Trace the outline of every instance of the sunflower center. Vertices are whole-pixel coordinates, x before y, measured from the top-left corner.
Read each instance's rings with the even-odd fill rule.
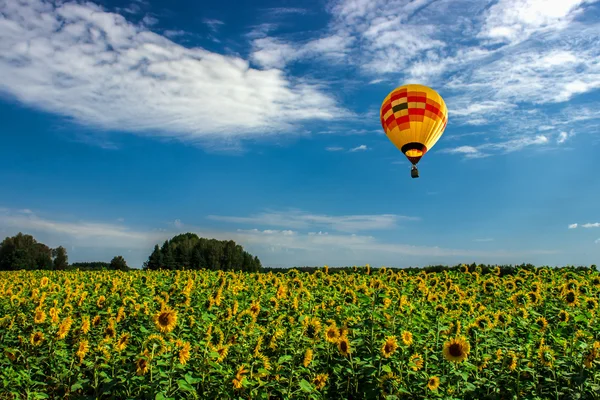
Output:
[[[454,357],[458,357],[462,356],[462,347],[460,344],[456,343],[449,345],[449,353]]]
[[[347,343],[345,341],[341,341],[340,343],[340,347],[342,351],[343,352],[347,352],[348,346],[347,348]]]
[[[158,319],[161,326],[166,326],[169,324],[170,318],[168,313],[161,313]]]
[[[575,298],[575,296],[573,292],[569,292],[566,297],[567,302],[571,303],[574,302]]]

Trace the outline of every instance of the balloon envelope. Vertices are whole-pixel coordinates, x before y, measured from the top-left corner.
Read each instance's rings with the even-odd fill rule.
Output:
[[[425,153],[432,148],[442,135],[447,123],[447,107],[441,96],[434,90],[424,85],[408,84],[399,87],[390,92],[383,101],[380,111],[381,123],[387,137],[409,160],[413,165],[417,164]]]

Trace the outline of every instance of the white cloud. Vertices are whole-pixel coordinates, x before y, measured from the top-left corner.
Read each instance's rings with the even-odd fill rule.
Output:
[[[333,234],[321,231],[317,232],[300,233],[289,229],[276,230],[270,229],[261,230],[257,229],[228,231],[223,230],[211,231],[190,226],[185,232],[194,232],[201,237],[214,238],[220,240],[233,240],[258,255],[266,266],[272,265],[277,259],[287,265],[306,265],[315,261],[315,255],[320,262],[326,262],[330,259],[354,262],[358,259],[369,259],[386,257],[398,260],[397,256],[422,257],[470,257],[504,259],[534,254],[552,254],[557,252],[542,250],[530,250],[522,252],[506,251],[476,251],[465,249],[442,248],[437,246],[417,246],[401,243],[382,242],[373,236],[350,234]],[[53,247],[62,245],[74,252],[69,255],[70,260],[95,260],[112,258],[116,252],[121,254],[127,250],[125,257],[129,265],[139,267],[148,257],[154,245],[158,244],[180,232],[176,230],[168,231],[163,229],[145,230],[131,228],[123,225],[84,221],[75,222],[44,218],[34,213],[29,214],[3,209],[0,215],[0,225],[9,236],[20,232],[33,234],[36,239]],[[359,216],[357,220],[348,221],[347,216],[337,217],[315,216],[324,220],[324,224],[338,229],[373,223],[373,216]],[[303,227],[320,225],[309,219],[295,224]],[[388,221],[383,224],[389,227],[389,216],[374,216],[375,221],[382,217]],[[288,255],[295,251],[301,251],[291,260]],[[280,254],[283,258],[276,258],[272,253]]]
[[[581,7],[587,0],[500,0],[490,7],[487,13],[485,23],[479,36],[496,41],[505,41],[513,43],[525,40],[534,33],[541,31],[555,31],[564,29],[578,15],[583,11]]]
[[[329,146],[331,147],[326,147],[326,150],[331,152],[335,152],[342,151],[345,149],[343,147],[333,146]]]
[[[481,158],[491,156],[493,152],[497,152],[501,154],[505,154],[521,150],[524,148],[532,146],[539,146],[547,144],[549,141],[548,137],[544,135],[537,135],[533,137],[524,136],[514,138],[499,142],[486,143],[476,146],[461,146],[454,148],[447,148],[440,150],[440,153],[459,154],[463,155],[467,158]]]
[[[297,122],[317,119],[331,120],[344,115],[336,100],[323,92],[319,86],[301,79],[290,80],[280,70],[263,71],[251,68],[245,59],[222,55],[199,48],[185,48],[160,35],[127,21],[122,15],[108,12],[93,4],[61,3],[55,4],[45,0],[25,0],[17,2],[3,2],[0,20],[0,89],[24,104],[62,115],[82,124],[96,128],[172,137],[193,141],[227,137],[236,138],[280,133],[294,127]]]
[[[173,224],[176,227],[174,228],[181,229],[183,226],[183,224],[180,219],[176,219]]]
[[[41,217],[31,211],[27,212],[25,210],[17,211],[6,210],[0,213],[0,225],[10,228],[14,228],[25,233],[29,231],[53,235],[57,240],[69,238],[71,243],[78,246],[103,246],[117,248],[146,247],[163,238],[165,233],[155,232],[145,232],[133,230],[121,224],[79,221],[59,221]]]
[[[600,223],[598,222],[594,223],[590,223],[582,224],[581,227],[586,228],[596,228],[600,227]]]
[[[367,150],[369,148],[365,145],[360,145],[358,146],[353,148],[349,150],[350,152],[363,151]]]
[[[564,131],[560,132],[556,140],[558,144],[561,144],[565,142],[570,138],[575,135],[574,131],[572,130],[568,133]]]
[[[418,218],[391,214],[357,215],[343,215],[337,216],[321,214],[314,214],[293,209],[288,211],[266,212],[246,217],[209,215],[209,219],[232,223],[251,224],[267,226],[276,226],[297,229],[307,229],[311,227],[328,227],[337,231],[350,232],[364,230],[379,230],[396,228],[399,221],[411,221],[418,220]]]
[[[254,40],[252,44],[253,50],[251,56],[252,61],[265,68],[276,68],[283,69],[285,66],[293,61],[315,57],[324,57],[330,61],[341,60],[345,57],[352,43],[352,38],[334,34],[332,35],[319,38],[302,43],[298,43],[276,38],[263,36]]]
[[[514,104],[510,104],[503,101],[492,101],[472,102],[472,100],[464,99],[460,100],[457,104],[453,104],[453,99],[449,99],[448,104],[449,112],[452,116],[469,117],[473,115],[484,115],[488,116],[493,113],[499,113],[508,111],[517,106]]]
[[[574,95],[587,92],[600,87],[600,49],[592,44],[593,40],[582,33],[572,32],[572,35],[548,39],[548,44],[542,47],[503,50],[501,57],[496,57],[493,61],[480,65],[471,65],[454,75],[445,86],[450,89],[462,91],[473,104],[482,104],[489,101],[496,102],[515,103],[528,102],[534,104],[540,104],[569,101]]]
[[[560,143],[562,143],[566,141],[568,137],[568,135],[567,133],[563,131],[564,132],[560,132],[558,139],[557,137],[557,142]]]
[[[579,226],[583,228],[600,228],[600,222],[595,222],[597,223],[587,223],[579,225],[577,223],[571,224],[570,224],[568,228],[570,229],[574,229],[578,227]]]
[[[457,154],[464,155],[465,158],[484,158],[489,156],[489,154],[483,153],[478,148],[471,146],[466,145],[453,148],[446,148],[439,150],[440,153]]]
[[[225,24],[223,23],[225,22],[215,19],[203,18],[202,21],[204,24],[208,26],[211,31],[216,32],[217,32],[220,26]]]

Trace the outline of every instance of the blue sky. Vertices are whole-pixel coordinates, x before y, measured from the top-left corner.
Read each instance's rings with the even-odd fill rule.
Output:
[[[0,0],[0,234],[4,237],[23,231],[51,246],[65,245],[71,261],[108,260],[121,253],[131,266],[141,267],[154,245],[178,233],[191,231],[206,237],[236,240],[268,266],[337,265],[409,266],[434,264],[530,262],[539,265],[587,265],[600,262],[600,157],[600,2],[588,0],[437,0],[353,0],[218,2],[185,1],[173,2],[51,2],[44,0]],[[402,83],[428,84],[444,97],[450,114],[444,135],[419,163],[421,178],[411,180],[409,163],[385,136],[379,122],[379,108],[385,95]]]

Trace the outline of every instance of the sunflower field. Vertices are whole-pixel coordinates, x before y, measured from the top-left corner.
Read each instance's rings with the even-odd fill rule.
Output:
[[[402,399],[600,399],[600,324],[598,318],[600,275],[592,269],[580,271],[543,267],[502,276],[499,268],[489,273],[466,268],[435,273],[396,271],[384,268],[372,269],[368,266],[331,274],[327,266],[312,274],[292,270],[287,273],[254,273],[211,271],[96,271],[13,271],[0,273],[0,399],[82,398],[155,399]]]

